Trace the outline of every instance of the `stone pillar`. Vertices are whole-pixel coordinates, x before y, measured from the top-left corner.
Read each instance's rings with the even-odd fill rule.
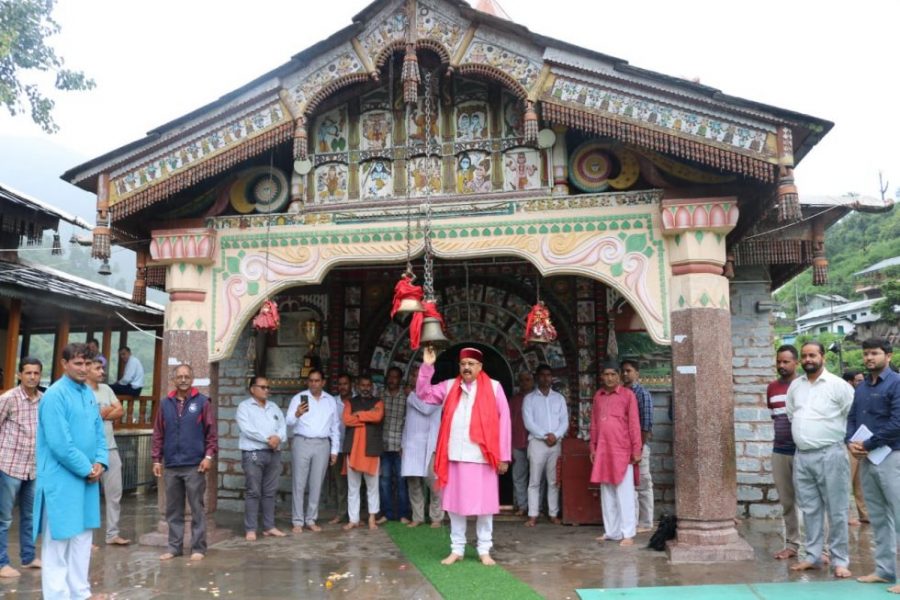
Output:
[[[662,207],[663,232],[666,237],[672,271],[671,308],[673,379],[675,486],[678,535],[668,546],[669,561],[677,563],[749,560],[754,556],[753,548],[737,534],[734,521],[736,510],[736,474],[732,369],[731,323],[728,282],[722,275],[726,247],[725,236],[737,223],[738,213],[736,197],[664,200]]]
[[[203,229],[153,231],[150,248],[151,265],[167,265],[166,290],[171,297],[166,309],[162,348],[165,368],[165,382],[162,386],[163,394],[170,390],[175,368],[182,363],[189,364],[193,370],[195,387],[202,393],[212,397],[213,412],[217,413],[217,405],[210,391],[215,391],[217,370],[209,361],[209,342],[210,312],[206,290],[210,289],[216,234],[214,230]],[[227,531],[216,529],[214,515],[217,505],[218,477],[218,456],[207,474],[207,488],[205,500],[207,517],[207,541],[210,545],[230,536]],[[166,546],[168,529],[165,519],[165,487],[161,479],[158,486],[158,503],[159,517],[157,531],[140,536],[140,543],[145,545]],[[190,544],[190,511],[186,508],[185,544]]]

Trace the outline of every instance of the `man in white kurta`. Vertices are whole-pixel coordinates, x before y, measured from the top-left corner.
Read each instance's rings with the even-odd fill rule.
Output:
[[[801,364],[805,374],[792,382],[787,392],[786,411],[791,422],[792,436],[797,447],[795,456],[793,477],[797,504],[803,514],[805,526],[805,558],[790,568],[797,571],[819,568],[824,545],[824,522],[827,513],[829,525],[829,546],[835,578],[850,578],[848,547],[848,517],[850,486],[849,462],[844,445],[847,419],[853,400],[853,388],[839,377],[828,372],[824,366],[824,347],[818,342],[808,342],[802,346],[800,356]]]
[[[565,397],[551,388],[552,380],[552,369],[547,364],[541,364],[536,370],[537,388],[524,397],[522,415],[528,434],[529,483],[528,488],[528,518],[524,524],[529,527],[535,526],[539,512],[540,494],[542,479],[546,476],[549,519],[555,524],[560,524],[559,513],[559,488],[557,480],[557,465],[561,450],[561,441],[569,428],[569,417]]]
[[[449,513],[451,524],[451,552],[441,563],[448,565],[463,559],[466,537],[466,516],[476,516],[477,551],[482,563],[486,565],[496,564],[491,556],[493,514],[499,512],[498,474],[504,474],[508,469],[511,451],[511,433],[508,403],[501,385],[482,372],[482,352],[474,348],[464,348],[460,353],[460,377],[432,385],[436,356],[433,348],[426,346],[415,392],[425,403],[438,404],[445,403],[435,458],[435,469],[442,492],[442,506]]]

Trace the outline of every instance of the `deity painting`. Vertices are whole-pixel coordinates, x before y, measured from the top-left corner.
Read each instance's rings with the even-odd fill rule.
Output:
[[[346,165],[338,163],[329,163],[321,166],[317,168],[315,173],[316,191],[316,201],[319,203],[327,203],[343,201],[347,199],[348,183],[348,169]]]
[[[425,144],[426,130],[426,112],[424,105],[424,99],[420,98],[417,103],[412,106],[409,115],[408,129],[410,142],[414,144]],[[430,144],[436,146],[439,142],[439,105],[435,102],[430,117]]]
[[[379,159],[367,162],[360,166],[360,196],[365,199],[373,199],[391,197],[393,193],[392,166],[390,162]]]
[[[503,137],[524,137],[524,113],[521,99],[510,96],[506,96],[503,108]]]
[[[433,156],[427,159],[424,155],[408,160],[408,166],[409,174],[408,181],[411,196],[418,197],[424,196],[428,193],[435,194],[441,192],[441,162],[439,158]]]
[[[458,158],[456,174],[457,180],[457,193],[463,194],[482,193],[492,192],[492,183],[490,177],[491,162],[487,153],[475,151],[461,153]]]
[[[535,189],[540,188],[540,152],[533,149],[516,149],[506,153],[504,165],[505,189],[516,191]]]
[[[577,321],[580,323],[593,323],[595,319],[594,301],[577,301]]]
[[[360,149],[364,151],[371,150],[381,150],[391,146],[392,142],[391,133],[392,123],[391,114],[386,110],[368,112],[362,115],[360,121]]]
[[[315,129],[316,135],[316,151],[320,153],[344,152],[347,148],[347,114],[345,108],[340,108],[320,116]]]
[[[480,141],[486,139],[488,135],[487,107],[484,103],[476,102],[459,105],[456,109],[456,141],[463,142]]]

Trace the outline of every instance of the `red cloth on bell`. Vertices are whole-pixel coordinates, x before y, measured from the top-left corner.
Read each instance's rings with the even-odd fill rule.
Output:
[[[399,309],[403,299],[412,299],[421,301],[423,298],[423,291],[421,287],[417,286],[412,283],[412,278],[405,275],[400,279],[395,286],[395,290],[392,308],[390,315],[392,319]]]

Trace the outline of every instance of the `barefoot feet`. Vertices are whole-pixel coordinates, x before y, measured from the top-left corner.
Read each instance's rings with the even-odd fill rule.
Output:
[[[382,517],[383,520],[376,520],[376,517],[374,515],[370,515],[368,521],[368,525],[370,530],[378,529],[378,524],[386,521],[386,518]]]
[[[536,521],[537,521],[536,517],[529,517],[524,523],[525,528],[526,527],[535,527],[536,525]]]
[[[857,581],[861,583],[893,583],[881,577],[880,578],[877,574],[873,573],[871,574],[865,575],[857,578]]]
[[[634,542],[633,538],[623,538],[619,543],[620,546],[633,546]]]
[[[485,553],[480,555],[479,556],[481,563],[486,566],[492,566],[496,564],[494,560],[489,554]]]
[[[456,554],[451,552],[446,558],[441,561],[441,564],[446,565],[450,565],[454,563],[463,559],[463,555]]]
[[[793,571],[804,571],[817,569],[820,567],[815,564],[808,561],[802,561],[795,564],[789,568]]]
[[[785,548],[774,554],[774,558],[780,560],[784,560],[796,557],[798,552],[793,548]]]

